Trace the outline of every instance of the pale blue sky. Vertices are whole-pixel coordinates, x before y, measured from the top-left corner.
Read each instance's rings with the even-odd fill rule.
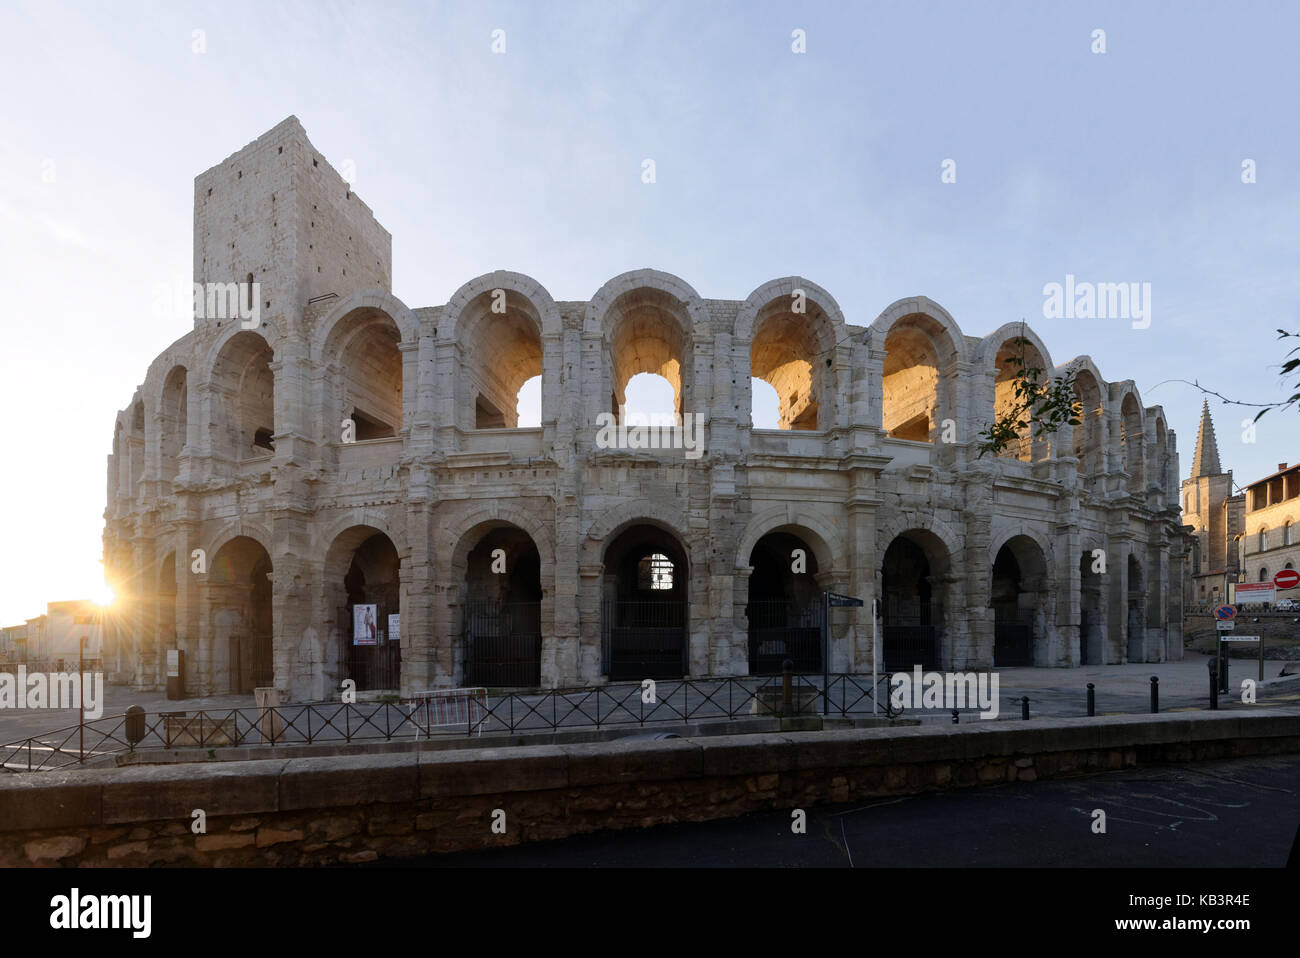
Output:
[[[500,267],[533,275],[558,299],[585,299],[614,274],[647,265],[677,273],[706,297],[741,299],[767,279],[800,273],[832,292],[850,322],[865,325],[897,298],[922,293],[941,303],[974,336],[1025,316],[1059,362],[1089,352],[1109,380],[1135,378],[1146,404],[1163,403],[1187,469],[1202,397],[1187,386],[1154,384],[1184,375],[1246,400],[1278,399],[1276,327],[1298,328],[1300,167],[1295,46],[1300,10],[1294,3],[904,4],[596,3],[17,3],[7,0],[0,15],[0,285],[6,306],[0,368],[9,444],[0,481],[5,506],[0,568],[0,625],[42,612],[45,601],[85,596],[96,578],[112,422],[157,353],[189,328],[183,315],[157,316],[155,289],[190,277],[193,178],[292,113],[335,166],[354,160],[357,191],[394,236],[394,292],[411,306],[440,305],[467,279]],[[1043,286],[1069,274],[1090,282],[1151,282],[1154,319],[1145,331],[1123,320],[1043,320]],[[1224,464],[1243,482],[1300,457],[1300,416],[1266,415],[1253,445],[1241,442],[1242,410],[1214,405]],[[1258,162],[1258,183],[1241,183],[1242,159]],[[957,161],[957,183],[939,182],[943,159]],[[489,52],[494,28],[506,30],[506,54]],[[1107,53],[1089,52],[1095,28],[1107,31]],[[807,54],[791,53],[793,29],[806,30]],[[655,159],[657,183],[641,183],[642,159]],[[206,53],[192,53],[192,30],[206,31]]]

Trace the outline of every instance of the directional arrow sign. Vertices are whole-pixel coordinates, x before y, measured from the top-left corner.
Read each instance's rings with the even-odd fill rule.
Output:
[[[850,606],[860,607],[864,605],[864,601],[860,598],[851,597],[834,593],[827,593],[827,600],[829,605],[833,607]]]
[[[1226,642],[1255,642],[1260,640],[1260,636],[1235,635],[1231,636],[1225,636],[1222,637],[1221,641]]]

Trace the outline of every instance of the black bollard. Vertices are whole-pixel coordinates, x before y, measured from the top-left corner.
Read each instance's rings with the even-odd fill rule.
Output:
[[[1022,719],[1027,720],[1029,719],[1029,698],[1025,695],[1022,699]]]
[[[1156,714],[1159,710],[1158,701],[1158,677],[1153,675],[1150,679],[1150,690],[1151,712]]]
[[[959,714],[957,709],[952,709],[952,724],[959,724]]]
[[[1087,715],[1090,717],[1095,717],[1095,688],[1094,683],[1087,683]]]
[[[792,690],[792,682],[793,662],[790,658],[783,661],[782,688],[782,716],[789,716],[793,714]]]
[[[1210,687],[1210,710],[1218,710],[1218,701],[1219,687],[1216,663],[1217,660],[1211,659],[1209,663]]]

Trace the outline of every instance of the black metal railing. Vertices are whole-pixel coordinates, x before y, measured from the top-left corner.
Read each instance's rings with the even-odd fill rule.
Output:
[[[465,671],[467,685],[497,688],[535,687],[540,685],[541,647],[541,603],[537,601],[511,602],[502,603],[489,600],[469,600],[464,607]]]
[[[271,707],[126,714],[100,718],[0,746],[0,766],[15,772],[65,768],[126,752],[156,749],[243,747],[382,742],[433,735],[508,734],[738,719],[779,714],[783,708],[782,677],[657,680],[651,696],[643,683],[524,693],[509,693],[476,703],[463,727],[430,728],[422,723],[414,703],[305,704]],[[899,714],[889,702],[889,675],[879,675],[874,686],[870,675],[833,674],[824,687],[820,676],[792,676],[792,696],[797,712],[842,717],[872,715],[893,718]]]
[[[787,658],[793,662],[793,671],[797,673],[812,673],[822,671],[822,633],[823,605],[820,595],[809,601],[786,599],[769,599],[751,600],[746,607],[749,645],[749,670],[752,675],[779,675]]]
[[[602,604],[602,649],[605,674],[613,681],[680,678],[689,671],[688,610],[686,600],[647,600],[607,599]]]

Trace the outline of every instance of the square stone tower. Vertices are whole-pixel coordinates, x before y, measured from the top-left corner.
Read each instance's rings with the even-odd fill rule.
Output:
[[[391,236],[341,176],[312,145],[297,117],[292,116],[195,179],[193,268],[195,283],[259,283],[260,318],[284,317],[294,328],[311,300],[333,294],[342,297],[360,288],[391,290]],[[230,320],[196,315],[196,330]]]

